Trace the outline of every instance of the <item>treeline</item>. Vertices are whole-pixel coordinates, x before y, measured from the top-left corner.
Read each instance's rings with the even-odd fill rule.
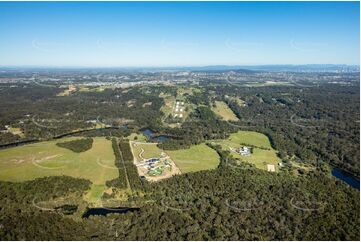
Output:
[[[109,187],[116,187],[122,189],[128,188],[128,181],[130,188],[134,191],[143,189],[143,184],[139,176],[136,168],[133,162],[133,157],[129,143],[129,141],[121,140],[118,142],[116,138],[112,138],[112,145],[114,152],[115,158],[116,156],[115,164],[119,171],[119,177],[105,183]]]
[[[163,129],[162,132],[177,137],[176,139],[169,139],[157,145],[164,150],[173,150],[177,149],[188,148],[192,145],[199,144],[207,140],[218,139],[223,139],[228,138],[230,134],[236,132],[238,129],[225,121],[219,119],[212,110],[208,107],[200,106],[194,112],[190,114],[189,118],[184,122],[180,128],[175,128],[171,129],[167,128]]]
[[[26,139],[47,139],[79,129],[96,128],[95,123],[99,121],[106,125],[117,127],[121,127],[126,123],[133,124],[135,128],[140,128],[146,126],[152,126],[157,127],[161,125],[160,120],[161,114],[160,109],[164,102],[162,98],[159,98],[158,93],[145,93],[141,88],[137,87],[130,88],[127,92],[123,92],[123,89],[105,90],[101,92],[77,92],[69,96],[58,97],[57,94],[62,90],[56,87],[47,87],[29,84],[22,84],[22,85],[11,89],[10,86],[3,86],[0,97],[0,130],[4,129],[5,125],[11,125],[19,128],[25,133],[25,139],[18,136],[0,133],[0,144],[5,144]],[[143,106],[144,103],[151,103],[151,105]]]
[[[246,102],[246,106],[240,107],[237,102],[225,99],[229,106],[241,121],[235,123],[244,129],[262,132],[269,137],[274,148],[283,153],[286,160],[292,157],[297,161],[315,165],[320,162],[326,162],[332,164],[359,176],[360,159],[359,154],[359,113],[359,86],[346,86],[322,84],[318,87],[309,87],[305,88],[295,87],[269,87],[248,89],[236,87],[220,87],[215,90],[218,96],[232,95],[239,97]]]
[[[143,190],[143,184],[141,180],[137,171],[137,169],[133,162],[133,156],[129,142],[130,141],[124,140],[119,141],[119,145],[122,155],[126,171],[127,171],[128,178],[130,186],[133,191],[139,190]]]
[[[92,148],[93,143],[93,139],[91,138],[85,138],[83,139],[79,139],[63,142],[56,143],[57,146],[68,149],[72,151],[77,153],[84,152]]]
[[[243,169],[228,165],[227,152],[220,149],[222,164],[217,170],[196,172],[174,177],[155,183],[150,183],[144,198],[138,197],[145,205],[141,207],[140,211],[109,215],[105,217],[91,216],[87,219],[77,220],[48,211],[42,211],[32,206],[31,201],[35,194],[47,193],[53,196],[57,194],[64,195],[70,187],[81,192],[90,185],[75,188],[75,178],[54,178],[21,183],[24,189],[19,189],[18,183],[1,183],[0,196],[0,218],[1,224],[0,237],[4,240],[236,240],[359,240],[360,235],[359,224],[360,214],[359,192],[339,181],[317,170],[301,176],[295,177],[284,172],[275,174],[257,169]]]
[[[125,189],[128,188],[128,184],[126,172],[123,160],[122,155],[120,152],[118,143],[116,138],[112,138],[112,146],[115,157],[115,165],[118,169],[119,173],[119,177],[112,180],[106,182],[106,185],[109,187],[116,187],[121,189]]]
[[[256,148],[264,150],[270,150],[270,148],[259,146],[254,145],[245,143],[240,143],[240,145],[247,146],[247,147]]]

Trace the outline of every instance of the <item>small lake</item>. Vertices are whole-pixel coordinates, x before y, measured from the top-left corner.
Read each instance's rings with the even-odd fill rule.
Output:
[[[123,214],[129,212],[138,211],[141,209],[139,208],[134,208],[122,207],[108,208],[104,208],[98,207],[100,208],[89,208],[82,216],[82,218],[88,218],[89,216],[96,215],[101,216],[105,216],[108,214]]]
[[[158,135],[157,137],[153,131],[149,129],[146,129],[141,132],[150,139],[149,140],[149,141],[154,142],[163,142],[170,138],[169,137],[165,135]]]
[[[150,137],[154,135],[154,132],[153,131],[149,129],[146,129],[141,132],[145,135],[145,136]]]
[[[356,178],[350,174],[338,168],[334,167],[332,170],[332,175],[337,178],[345,182],[352,187],[358,190],[360,190],[360,181]]]

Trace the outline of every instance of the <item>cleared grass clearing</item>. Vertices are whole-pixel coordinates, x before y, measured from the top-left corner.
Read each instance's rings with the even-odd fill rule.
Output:
[[[167,116],[172,113],[176,98],[174,96],[165,94],[161,94],[160,97],[164,99],[164,103],[166,103],[161,107],[161,111]]]
[[[132,134],[127,137],[127,139],[129,139],[131,141],[145,142],[147,139],[147,137],[143,134],[132,133]]]
[[[68,96],[73,93],[77,91],[77,90],[76,86],[72,85],[70,85],[69,84],[68,89],[66,89],[57,95],[58,96]]]
[[[236,102],[240,107],[244,107],[247,106],[245,101],[240,98],[241,97],[237,97],[227,96],[226,94],[226,98],[229,100]]]
[[[104,185],[102,185],[92,184],[91,187],[90,191],[83,196],[83,199],[88,202],[92,203],[97,206],[101,206],[101,198],[103,194],[107,189],[108,188]]]
[[[19,135],[21,137],[25,137],[25,135],[21,129],[19,128],[13,127],[9,127],[9,131],[13,134],[15,135]]]
[[[248,144],[262,147],[272,149],[272,147],[267,136],[261,133],[256,132],[252,131],[240,131],[238,132],[230,135],[230,137],[226,140],[234,143],[236,143],[234,142],[241,144],[239,143],[244,143]]]
[[[145,159],[160,157],[160,155],[162,152],[162,150],[157,147],[155,143],[134,143],[133,142],[132,147],[134,154],[133,154],[137,161],[139,161],[144,160],[140,157],[142,157]]]
[[[181,171],[182,173],[193,172],[203,170],[215,169],[218,165],[220,161],[217,152],[212,149],[205,144],[198,145],[192,145],[190,149],[172,150],[174,151],[167,150],[163,152],[169,155],[176,165]],[[142,160],[139,155],[146,159],[150,158],[159,157],[163,151],[157,147],[156,144],[149,143],[145,144],[138,143],[135,146],[133,142],[133,148],[134,156],[138,161]],[[144,152],[141,151],[144,150]]]
[[[257,148],[253,148],[253,153],[249,156],[243,156],[235,152],[231,152],[234,158],[238,158],[243,161],[245,161],[254,164],[257,168],[267,170],[267,163],[275,166],[277,171],[278,163],[281,161],[277,155],[277,152],[272,148],[270,143],[268,137],[263,134],[257,132],[249,131],[240,131],[234,134],[233,134],[226,140],[218,140],[214,142],[222,146],[223,150],[230,150],[230,148],[238,148],[244,144],[252,146],[256,146],[268,149],[268,150]]]
[[[231,121],[238,121],[238,119],[236,115],[233,112],[228,106],[225,102],[217,101],[215,102],[216,106],[217,107],[212,107],[212,109],[217,115],[221,116],[224,120]]]
[[[57,176],[66,175],[90,180],[94,185],[105,185],[106,181],[118,177],[118,171],[113,163],[115,159],[110,141],[100,137],[94,138],[94,142],[92,148],[84,152],[78,153],[57,146],[56,143],[79,139],[79,137],[73,137],[60,139],[53,141],[49,141],[1,150],[0,153],[0,180],[6,181],[19,182],[47,176]]]
[[[214,169],[218,166],[220,161],[217,152],[209,147],[205,144],[201,144],[199,145],[194,145],[187,149],[169,151],[165,152],[170,156],[182,173],[193,172],[204,170]]]

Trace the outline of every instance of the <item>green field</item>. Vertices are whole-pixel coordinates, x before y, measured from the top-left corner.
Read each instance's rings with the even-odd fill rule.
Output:
[[[90,191],[86,194],[85,193],[84,200],[101,206],[100,202],[101,200],[101,198],[104,192],[107,188],[106,185],[103,184],[103,185],[92,184],[91,187]]]
[[[142,133],[138,134],[137,133],[133,133],[126,138],[129,139],[131,141],[145,142],[147,139],[147,137],[143,134]],[[138,138],[135,138],[136,137]]]
[[[219,163],[219,157],[216,151],[215,151],[204,144],[194,145],[189,148],[190,149],[172,150],[167,150],[163,152],[169,155],[171,159],[175,162],[176,166],[180,169],[182,173],[193,172],[203,170],[213,169],[217,167]],[[146,159],[155,157],[159,157],[163,151],[160,149],[154,144],[148,143],[150,144],[137,144],[135,147],[133,144],[133,149],[134,155],[138,161],[140,160],[139,155],[142,149],[145,151],[141,154]]]
[[[198,145],[194,145],[190,147],[192,148],[179,150],[169,151],[165,152],[170,155],[171,159],[175,162],[177,166],[181,171],[182,173],[193,172],[202,170],[215,169],[218,165],[220,161],[217,152],[209,147],[205,144]]]
[[[56,143],[79,139],[79,137],[72,137],[70,138],[64,138],[53,141],[48,141],[11,148],[0,151],[0,180],[6,181],[19,182],[47,176],[57,176],[64,175],[91,180],[93,184],[92,188],[97,188],[101,187],[105,188],[105,182],[115,178],[119,175],[118,171],[114,164],[115,159],[110,140],[103,138],[94,138],[92,149],[80,153],[76,153],[70,150],[56,146]],[[91,191],[95,196],[101,192],[95,192]]]
[[[167,116],[172,113],[176,98],[174,96],[167,94],[163,94],[163,93],[158,96],[162,98],[163,98],[165,104],[161,107],[161,111]]]
[[[226,94],[226,99],[230,100],[237,103],[240,107],[242,107],[246,106],[246,102],[244,100],[239,97],[227,96]]]
[[[132,148],[134,157],[139,161],[143,160],[139,156],[143,148],[144,152],[142,153],[142,157],[146,159],[160,157],[160,155],[162,152],[162,150],[157,147],[155,143],[140,143],[134,144],[133,142]]]
[[[217,101],[215,101],[215,105],[217,106],[212,108],[212,109],[218,116],[222,117],[222,119],[229,121],[238,121],[238,119],[236,115],[233,112],[228,106],[225,102]]]
[[[267,170],[267,164],[275,165],[276,171],[279,162],[282,162],[277,155],[277,153],[272,147],[269,141],[268,137],[263,134],[257,132],[249,131],[240,131],[234,134],[233,134],[226,140],[220,140],[213,142],[221,145],[224,150],[230,150],[230,148],[239,148],[243,144],[256,146],[269,149],[270,150],[266,150],[257,148],[253,148],[253,153],[249,156],[242,156],[235,152],[230,152],[234,157],[253,164],[258,168]]]

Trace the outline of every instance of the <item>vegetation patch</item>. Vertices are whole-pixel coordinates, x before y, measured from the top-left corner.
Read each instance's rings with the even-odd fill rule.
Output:
[[[96,206],[100,205],[101,207],[101,199],[103,194],[106,189],[106,187],[104,184],[100,185],[92,184],[89,191],[83,196],[84,200],[90,203],[91,203]]]
[[[219,164],[219,157],[216,151],[215,151],[203,143],[204,144],[194,145],[189,148],[190,149],[186,149],[167,151],[167,153],[172,159],[180,169],[182,173],[193,172],[204,170],[215,169]]]
[[[105,185],[105,181],[119,177],[119,173],[114,164],[115,157],[109,140],[99,137],[95,137],[93,143],[92,148],[84,152],[76,153],[68,149],[63,149],[55,143],[59,141],[48,141],[6,149],[0,151],[0,180],[5,181],[20,182],[48,176],[60,176],[65,175],[89,180],[96,185]],[[73,137],[71,138],[62,138],[61,141],[66,142],[78,139],[80,138]]]
[[[246,102],[242,99],[240,97],[236,97],[225,95],[225,99],[228,101],[232,101],[237,103],[240,107],[244,107],[247,106]]]
[[[139,133],[131,133],[128,137],[127,135],[127,139],[132,141],[145,142],[146,142],[147,138],[143,133],[137,134]]]
[[[56,144],[57,146],[71,150],[77,153],[84,152],[92,148],[93,143],[93,139],[91,138],[83,138],[85,139],[80,139],[69,141],[58,143]]]
[[[134,154],[135,158],[137,161],[141,161],[144,159],[146,159],[158,157],[161,155],[162,151],[161,149],[157,147],[157,144],[153,143],[133,143],[133,147],[132,147]]]
[[[119,171],[119,177],[114,179],[107,182],[107,186],[112,186],[117,187],[122,189],[141,190],[143,186],[137,172],[137,170],[133,163],[134,158],[133,157],[132,151],[130,146],[129,141],[120,140],[120,141],[113,138],[112,141],[112,145],[114,152],[116,158],[115,163]]]
[[[229,139],[215,141],[214,143],[221,145],[222,149],[230,151],[245,146],[252,148],[252,154],[248,156],[243,156],[237,152],[233,151],[231,153],[234,158],[238,158],[240,161],[244,161],[253,164],[260,169],[267,170],[267,164],[277,167],[279,162],[281,162],[280,158],[277,156],[277,152],[273,149],[267,136],[263,134],[257,132],[249,131],[241,131],[230,135]]]
[[[233,112],[228,106],[225,102],[219,101],[215,101],[215,104],[212,109],[217,115],[221,116],[224,120],[231,121],[238,121],[238,119],[236,115]]]

